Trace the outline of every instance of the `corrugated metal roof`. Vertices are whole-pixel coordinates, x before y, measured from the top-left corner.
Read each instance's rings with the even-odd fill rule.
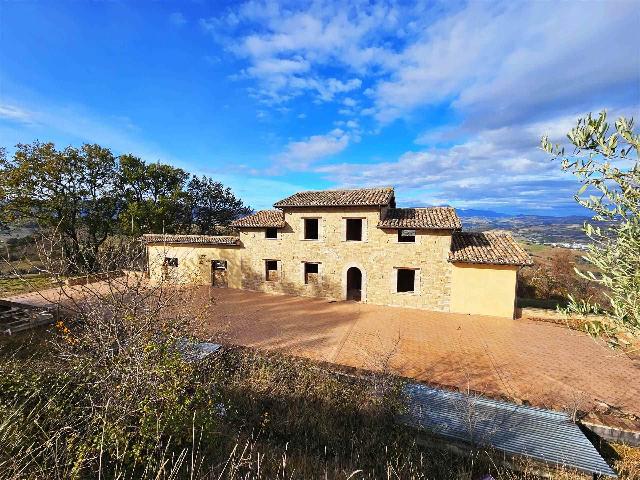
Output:
[[[178,340],[177,345],[185,360],[194,362],[203,360],[208,357],[218,352],[223,347],[219,344],[208,342],[192,342],[185,338],[184,338]]]
[[[435,435],[481,446],[491,447],[509,454],[524,456],[553,465],[562,466],[593,474],[617,476],[576,424],[564,413],[488,399],[483,397],[448,391],[417,384],[411,384],[405,387],[409,409],[401,419],[402,423],[411,427],[428,431]]]

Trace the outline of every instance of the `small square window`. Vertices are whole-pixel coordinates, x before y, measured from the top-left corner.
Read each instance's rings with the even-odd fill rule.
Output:
[[[405,243],[415,243],[415,241],[416,231],[412,229],[399,229],[398,232],[398,242]]]
[[[173,267],[178,267],[178,258],[172,257],[165,257],[163,263],[164,266]]]
[[[277,239],[277,237],[278,229],[273,227],[267,227],[265,231],[265,238],[270,239]]]
[[[415,270],[411,269],[397,269],[397,293],[408,292],[415,292]]]
[[[305,218],[304,221],[304,239],[311,240],[319,240],[319,219],[315,218]]]
[[[267,281],[276,281],[279,279],[278,272],[278,260],[265,260],[265,277]]]
[[[363,222],[362,219],[346,219],[346,241],[362,241],[362,226]]]
[[[214,260],[212,261],[213,269],[216,270],[226,270],[227,268],[227,261],[225,260]]]
[[[319,271],[319,263],[309,263],[305,262],[304,267],[304,280],[305,284],[310,284],[317,283]]]

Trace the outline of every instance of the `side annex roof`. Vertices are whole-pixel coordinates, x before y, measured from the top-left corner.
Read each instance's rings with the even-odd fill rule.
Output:
[[[469,232],[454,232],[452,236],[451,249],[449,255],[449,262],[458,263],[528,266],[533,264],[532,260],[528,253],[516,242],[510,234],[504,234],[485,232],[481,233]]]
[[[233,221],[230,225],[231,227],[240,228],[267,228],[271,227],[276,228],[284,228],[285,224],[284,213],[280,210],[262,210],[255,213]]]

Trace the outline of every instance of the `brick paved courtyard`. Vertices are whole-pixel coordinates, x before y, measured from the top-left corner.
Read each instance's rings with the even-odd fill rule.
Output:
[[[379,369],[433,383],[477,391],[550,408],[590,411],[596,402],[603,402],[640,417],[640,362],[610,349],[585,334],[556,325],[532,321],[444,313],[288,296],[267,294],[238,290],[201,287],[197,293],[200,302],[212,297],[215,303],[206,320],[205,335],[243,345],[280,350],[286,353],[360,368]]]

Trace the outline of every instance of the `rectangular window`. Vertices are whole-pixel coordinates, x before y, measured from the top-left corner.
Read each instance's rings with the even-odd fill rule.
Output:
[[[416,271],[412,269],[397,269],[397,293],[408,292],[415,292],[415,277]]]
[[[305,284],[313,284],[317,283],[318,279],[319,269],[319,263],[310,263],[304,262],[304,280]]]
[[[173,267],[178,267],[178,258],[170,257],[165,257],[164,260],[163,264],[164,266]]]
[[[363,222],[362,219],[346,219],[346,241],[362,241],[362,226]]]
[[[227,268],[227,261],[225,260],[213,260],[212,263],[213,269],[216,270],[226,270]]]
[[[274,228],[270,227],[265,229],[265,238],[270,239],[277,239],[277,235],[278,231],[277,228]]]
[[[398,242],[407,243],[415,243],[415,241],[416,231],[412,229],[399,229],[398,232]]]
[[[266,281],[279,281],[278,268],[278,260],[265,260],[265,275]]]
[[[319,219],[315,218],[305,218],[304,221],[304,239],[311,240],[319,240]]]

